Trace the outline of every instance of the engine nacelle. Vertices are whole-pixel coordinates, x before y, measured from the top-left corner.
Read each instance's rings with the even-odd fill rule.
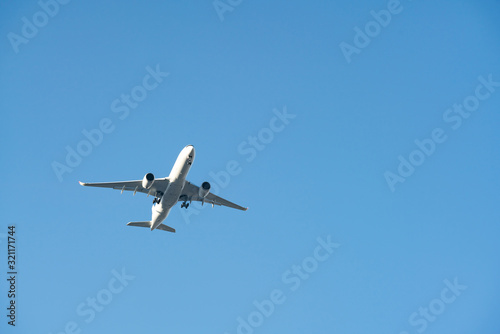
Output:
[[[154,182],[155,177],[154,176],[152,173],[147,173],[144,177],[142,181],[142,187],[146,189],[150,189]]]
[[[204,198],[208,195],[211,188],[211,186],[209,182],[203,182],[200,188],[199,189],[199,194],[198,192],[199,197]]]

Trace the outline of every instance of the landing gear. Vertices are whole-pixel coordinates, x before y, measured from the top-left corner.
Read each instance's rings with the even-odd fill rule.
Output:
[[[190,203],[187,203],[188,199],[188,196],[184,195],[182,195],[179,197],[179,201],[183,201],[182,205],[181,203],[181,208],[186,208],[186,209],[188,208]]]
[[[156,196],[153,201],[153,204],[158,203],[156,204],[160,204],[162,196],[163,196],[163,193],[161,192],[157,192]]]

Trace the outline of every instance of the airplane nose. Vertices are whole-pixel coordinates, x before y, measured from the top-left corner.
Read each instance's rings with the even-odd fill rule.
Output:
[[[193,156],[194,156],[195,150],[193,145],[188,145],[184,148],[188,150],[188,155]]]

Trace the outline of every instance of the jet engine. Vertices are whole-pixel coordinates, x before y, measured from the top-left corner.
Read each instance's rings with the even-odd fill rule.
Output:
[[[199,194],[198,192],[199,197],[204,198],[208,195],[211,188],[211,186],[209,182],[203,182],[200,188],[199,189]]]
[[[151,173],[147,173],[144,177],[142,181],[142,187],[146,189],[150,189],[154,182],[154,175]]]

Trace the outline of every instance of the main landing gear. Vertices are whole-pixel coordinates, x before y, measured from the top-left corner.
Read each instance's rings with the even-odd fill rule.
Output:
[[[156,204],[160,204],[162,196],[163,196],[163,193],[162,192],[158,192],[156,195],[156,196],[153,201],[153,204],[158,203]]]
[[[187,203],[188,197],[186,195],[182,195],[179,199],[184,201],[183,202],[181,205],[181,208],[185,208],[187,209],[189,207],[190,203]]]

